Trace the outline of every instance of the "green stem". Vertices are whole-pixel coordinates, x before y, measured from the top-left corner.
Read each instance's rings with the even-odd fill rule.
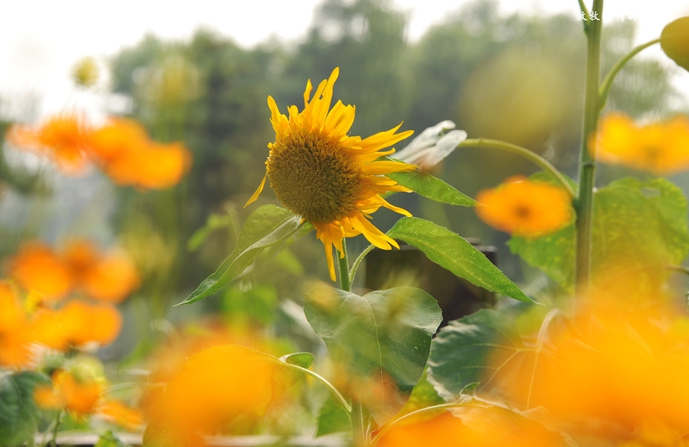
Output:
[[[549,162],[539,155],[525,148],[512,144],[498,140],[480,138],[478,139],[467,139],[460,143],[457,147],[486,147],[506,151],[520,156],[532,162],[537,165],[542,169],[552,174],[555,178],[572,198],[576,198],[576,193],[565,177]]]
[[[367,439],[362,405],[357,397],[352,394],[351,399],[350,417],[352,430],[353,442],[353,447],[363,447],[367,446]],[[338,264],[340,276],[340,285],[342,290],[347,291],[351,291],[351,284],[346,244],[346,239],[343,239],[342,244],[343,249],[338,260]]]
[[[352,266],[349,273],[350,283],[353,283],[359,266],[367,254],[371,252],[375,247],[374,245],[370,245],[357,257]]]
[[[588,42],[584,123],[582,133],[582,143],[580,155],[578,199],[575,204],[577,215],[576,227],[577,231],[576,242],[575,283],[575,296],[584,296],[588,294],[590,283],[591,255],[592,249],[593,211],[595,176],[595,160],[589,148],[589,137],[597,130],[599,111],[600,53],[600,47],[603,13],[603,0],[594,0],[592,10],[598,12],[600,20],[590,21],[586,33]]]
[[[579,6],[581,10],[584,14],[584,29],[586,30],[588,27],[588,23],[590,19],[590,14],[584,2],[584,0],[578,0]]]
[[[57,435],[59,431],[60,427],[62,423],[62,419],[63,411],[60,410],[57,415],[53,429],[52,433],[52,437],[50,442],[50,446],[52,447],[56,447],[57,445]]]
[[[352,407],[347,401],[341,393],[327,380],[318,374],[306,368],[300,367],[300,366],[288,363],[281,359],[286,365],[292,368],[309,375],[320,381],[322,383],[328,388],[347,412],[348,413],[352,413]]]
[[[346,241],[343,237],[342,244],[343,249],[338,258],[338,265],[340,277],[340,286],[342,290],[347,291],[351,291],[351,284],[349,272],[348,258],[347,254]]]
[[[363,409],[361,403],[357,400],[353,400],[352,402],[351,421],[353,437],[353,447],[364,447],[368,445],[367,441],[363,413]]]
[[[660,37],[638,46],[633,49],[627,54],[617,61],[605,78],[599,90],[599,111],[603,110],[606,104],[609,94],[610,88],[616,76],[626,64],[630,60],[637,54],[646,48],[660,42]]]
[[[387,432],[395,425],[406,419],[413,417],[426,412],[431,412],[435,411],[461,407],[469,405],[467,402],[451,402],[453,403],[440,404],[423,408],[404,415],[388,423],[381,428],[371,442],[370,446],[374,447]]]

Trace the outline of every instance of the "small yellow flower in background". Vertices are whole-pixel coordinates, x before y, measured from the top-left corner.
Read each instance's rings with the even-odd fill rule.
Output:
[[[99,75],[99,68],[96,60],[92,57],[85,57],[75,64],[72,70],[72,78],[77,85],[84,87],[91,87],[97,83]]]
[[[555,231],[567,225],[573,217],[573,213],[569,196],[562,188],[546,183],[533,181],[521,176],[516,176],[508,179],[498,188],[480,191],[475,199],[481,204],[475,208],[479,218],[496,229],[521,237],[538,237]]]
[[[266,165],[266,175],[247,205],[256,200],[268,179],[277,197],[284,206],[313,225],[316,230],[316,237],[323,242],[331,279],[336,280],[332,250],[333,246],[342,254],[344,238],[363,234],[374,246],[384,249],[399,248],[397,243],[369,222],[370,215],[383,206],[408,217],[410,213],[387,202],[381,195],[391,191],[410,192],[407,188],[388,178],[384,174],[415,170],[415,165],[386,161],[375,161],[381,157],[394,153],[395,149],[383,150],[411,135],[412,131],[396,133],[401,125],[366,138],[347,135],[355,118],[355,107],[338,101],[330,110],[334,84],[339,74],[339,68],[335,68],[329,78],[320,83],[311,99],[312,85],[309,79],[304,94],[304,109],[300,112],[295,105],[288,107],[289,118],[280,112],[274,98],[268,97],[272,125],[276,133],[275,142],[267,144],[270,150]]]
[[[602,119],[597,133],[590,138],[589,145],[593,152],[594,157],[601,162],[625,165],[632,168],[650,172],[656,175],[671,175],[689,169],[689,118],[679,115],[669,120],[662,122],[657,122],[642,126],[635,124],[631,118],[619,113],[611,113]]]

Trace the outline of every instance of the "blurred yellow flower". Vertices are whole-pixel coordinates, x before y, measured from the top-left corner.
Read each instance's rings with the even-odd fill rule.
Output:
[[[689,118],[679,115],[667,121],[651,123],[644,126],[637,126],[629,116],[618,113],[611,113],[602,119],[597,133],[591,136],[589,140],[589,146],[595,158],[601,162],[619,164],[650,172],[656,175],[669,175],[689,169]]]
[[[369,222],[370,215],[383,206],[408,217],[410,213],[387,202],[381,195],[391,191],[410,191],[388,178],[384,174],[414,170],[415,165],[386,161],[375,161],[381,157],[394,153],[394,149],[382,150],[411,135],[412,131],[396,133],[401,124],[390,130],[365,138],[347,135],[355,118],[355,107],[338,101],[330,110],[334,84],[339,74],[339,68],[335,68],[329,78],[320,83],[311,99],[312,85],[309,79],[304,94],[304,109],[300,112],[295,105],[288,107],[289,118],[280,112],[274,98],[268,97],[272,125],[276,133],[275,142],[267,144],[270,150],[266,165],[266,175],[247,205],[255,201],[261,192],[268,178],[277,197],[285,207],[313,225],[316,230],[316,237],[323,242],[331,279],[336,280],[332,251],[333,246],[343,253],[342,239],[363,234],[372,244],[382,249],[399,248],[397,243]]]
[[[99,75],[99,69],[96,60],[92,57],[85,57],[76,63],[72,70],[72,78],[77,85],[84,87],[91,87],[97,83]]]
[[[543,182],[535,182],[521,176],[516,176],[508,179],[500,186],[494,189],[480,191],[475,199],[481,204],[475,208],[478,217],[496,229],[507,232],[516,236],[532,238],[542,236],[557,230],[568,224],[573,219],[573,213],[569,196],[562,188]]]
[[[80,114],[68,112],[52,116],[40,125],[34,127],[26,125],[14,125],[8,130],[7,139],[9,143],[19,149],[29,150],[48,157],[52,159],[60,169],[67,173],[74,174],[82,171],[87,164],[88,159],[87,136],[90,128]]]

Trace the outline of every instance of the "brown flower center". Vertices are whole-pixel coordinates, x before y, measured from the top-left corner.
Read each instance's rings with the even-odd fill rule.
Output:
[[[328,223],[346,216],[354,209],[361,188],[359,163],[355,156],[337,142],[323,135],[309,133],[294,135],[283,141],[273,142],[267,164],[267,171],[271,186],[278,198],[284,206],[312,223]]]

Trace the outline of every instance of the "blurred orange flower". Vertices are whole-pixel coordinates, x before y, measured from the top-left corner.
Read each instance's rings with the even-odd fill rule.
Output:
[[[567,225],[573,219],[573,213],[569,196],[563,189],[548,183],[532,181],[522,176],[516,176],[508,179],[501,185],[494,189],[480,191],[476,198],[480,205],[475,208],[478,217],[496,229],[507,232],[519,237],[539,237],[557,230]]]
[[[120,313],[114,306],[90,304],[77,300],[72,300],[59,310],[64,331],[62,335],[67,342],[74,346],[80,346],[94,342],[100,345],[106,345],[112,342],[119,334],[122,324],[122,317]]]
[[[191,167],[191,154],[182,143],[161,144],[149,139],[143,127],[135,121],[123,119],[113,119],[99,127],[87,125],[84,119],[78,113],[63,113],[52,117],[38,127],[19,125],[13,126],[8,133],[8,140],[13,146],[48,156],[66,173],[78,173],[90,162],[95,164],[118,185],[131,186],[142,189],[165,189],[176,185]]]
[[[10,275],[18,280],[25,289],[37,293],[42,301],[57,302],[70,292],[76,289],[83,291],[90,298],[108,303],[120,303],[132,293],[140,284],[140,278],[132,259],[122,251],[114,250],[104,254],[99,251],[92,242],[85,240],[72,240],[61,253],[56,253],[50,248],[39,242],[31,242],[23,246],[11,262]]]
[[[91,137],[91,147],[97,163],[110,178],[116,183],[123,186],[132,186],[144,189],[163,189],[171,187],[178,183],[191,166],[191,157],[189,152],[181,143],[161,144],[149,140],[144,129],[137,122],[121,119],[113,119],[106,125],[94,132]]]
[[[80,114],[71,112],[66,112],[51,117],[40,125],[35,127],[24,125],[13,125],[8,132],[7,139],[12,145],[20,149],[29,150],[53,159],[59,168],[68,173],[78,173],[86,166],[88,159],[87,137],[90,130],[89,126]]]
[[[391,428],[380,440],[377,445],[381,447],[416,447],[421,446],[466,447],[553,447],[566,445],[562,437],[538,424],[508,410],[494,407],[465,407],[454,410],[455,415],[446,411],[434,417],[425,419],[417,418],[411,422],[401,423]]]
[[[16,295],[9,285],[5,281],[0,281],[0,366],[11,367],[20,367],[27,366],[31,361],[31,339],[29,334],[26,316]]]
[[[35,389],[34,396],[34,400],[39,407],[47,409],[64,409],[75,414],[78,418],[82,418],[89,414],[93,413],[98,403],[101,392],[100,386],[96,381],[83,378],[76,377],[69,372],[64,370],[57,370],[52,374],[53,386],[40,386]]]
[[[126,406],[122,401],[116,400],[106,400],[100,404],[96,412],[107,421],[130,431],[134,431],[141,428],[144,423],[142,412],[138,409]]]
[[[642,126],[636,125],[630,117],[620,113],[610,113],[602,119],[599,126],[598,132],[589,138],[589,147],[597,160],[607,163],[620,164],[637,169],[647,171],[657,175],[669,175],[689,169],[689,118],[679,115],[664,122],[657,122]]]
[[[208,348],[189,357],[168,383],[163,393],[159,393],[149,405],[151,423],[148,428],[144,440],[144,445],[164,445],[163,439],[176,440],[179,445],[201,445],[199,435],[216,430],[240,414],[251,416],[263,413],[301,374],[292,375],[277,358],[242,346],[230,345],[216,345]]]
[[[34,241],[23,245],[10,263],[9,274],[17,280],[25,290],[37,292],[41,298],[47,301],[57,301],[63,298],[74,286],[74,279],[68,266],[49,247],[42,243]]]
[[[491,365],[502,365],[499,379],[507,381],[504,385],[513,395],[513,402],[528,402],[529,408],[544,406],[572,436],[592,436],[619,441],[638,441],[645,436],[660,436],[664,433],[689,433],[689,342],[689,318],[678,315],[676,310],[657,304],[641,306],[633,310],[626,309],[623,304],[597,298],[593,304],[578,306],[579,312],[572,331],[559,335],[545,353],[526,361],[505,362],[505,355],[496,353]],[[638,443],[629,445],[680,445],[659,443]]]
[[[78,300],[72,300],[58,310],[44,309],[37,312],[32,321],[32,331],[35,341],[55,350],[64,351],[70,347],[81,347],[91,344],[106,345],[112,342],[119,335],[122,325],[122,317],[120,313],[114,306],[108,305],[91,304]]]

